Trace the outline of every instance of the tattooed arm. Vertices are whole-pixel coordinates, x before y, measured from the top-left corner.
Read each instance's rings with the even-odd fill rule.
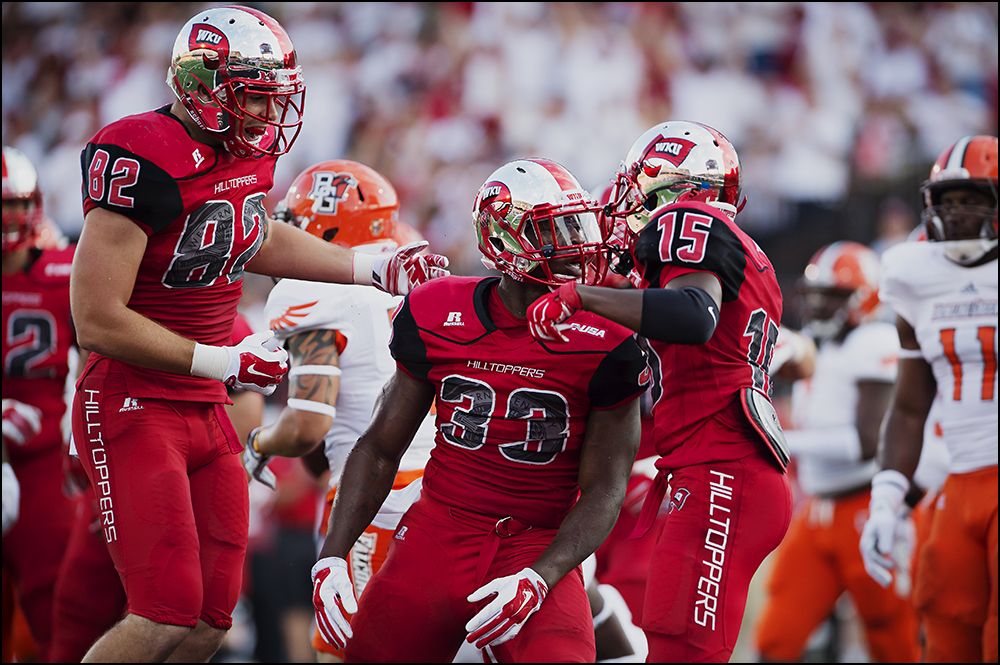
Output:
[[[261,429],[256,436],[257,450],[264,456],[300,457],[319,446],[332,424],[341,377],[324,371],[323,367],[339,367],[339,354],[335,330],[313,330],[294,335],[285,342],[290,357],[289,402],[274,423]]]
[[[392,488],[399,461],[431,406],[435,393],[434,385],[413,378],[398,368],[392,378],[385,384],[377,401],[371,422],[348,456],[333,506],[326,538],[319,559],[331,556],[345,558],[352,546],[374,517]]]

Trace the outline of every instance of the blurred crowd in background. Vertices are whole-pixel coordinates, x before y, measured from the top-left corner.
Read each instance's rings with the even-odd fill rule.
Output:
[[[305,123],[295,146],[280,161],[269,203],[273,206],[299,171],[323,159],[346,157],[370,165],[393,181],[401,197],[401,218],[423,232],[435,251],[449,255],[456,273],[482,274],[471,224],[471,205],[484,178],[505,160],[543,155],[565,164],[589,188],[598,189],[611,177],[632,140],[650,125],[668,119],[692,119],[720,129],[735,145],[742,160],[748,205],[740,217],[786,279],[794,279],[818,246],[843,237],[865,242],[902,237],[918,218],[917,185],[940,150],[964,134],[997,133],[997,3],[380,3],[248,2],[279,19],[293,39],[307,82]],[[44,3],[3,3],[3,141],[20,149],[38,165],[48,214],[73,239],[82,228],[79,152],[98,128],[118,118],[173,101],[164,80],[174,38],[184,21],[205,3]]]
[[[740,156],[748,205],[738,219],[772,259],[786,297],[785,324],[798,327],[794,285],[815,249],[834,240],[853,239],[880,251],[904,238],[919,221],[918,187],[938,153],[963,135],[997,133],[998,11],[996,2],[514,3],[394,3],[246,2],[279,19],[293,40],[307,84],[304,127],[292,150],[278,161],[275,185],[265,204],[271,211],[299,172],[318,161],[346,157],[368,165],[390,178],[401,198],[400,217],[429,239],[433,251],[449,256],[453,274],[483,274],[470,214],[478,188],[496,167],[517,157],[542,156],[561,162],[595,193],[608,182],[634,139],[651,125],[669,119],[695,120],[717,128],[732,141]],[[3,7],[2,143],[20,148],[38,168],[46,213],[71,240],[82,228],[80,152],[96,130],[116,119],[170,103],[174,97],[164,82],[176,32],[204,3],[4,2]],[[255,593],[250,567],[270,569],[277,528],[303,534],[305,553],[323,483],[304,479],[297,465],[278,470],[299,479],[282,484],[291,494],[255,498],[272,509],[252,525],[247,588]],[[261,596],[253,611],[275,610],[281,616],[254,620],[282,625],[287,643],[257,644],[259,660],[296,660],[312,615],[308,603],[285,610]],[[253,324],[262,324],[261,308],[272,281],[248,276],[243,308]],[[240,642],[239,617],[230,642]],[[284,403],[279,390],[268,405]]]

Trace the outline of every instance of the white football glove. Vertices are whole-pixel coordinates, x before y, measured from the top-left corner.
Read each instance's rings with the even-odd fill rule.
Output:
[[[496,598],[470,620],[465,627],[468,633],[466,641],[481,649],[488,645],[495,646],[503,643],[515,637],[532,614],[537,611],[548,592],[548,587],[539,574],[530,567],[526,567],[517,574],[495,579],[481,587],[467,597],[468,601],[474,603],[496,593]]]
[[[197,376],[216,379],[233,388],[250,390],[265,395],[271,395],[288,370],[288,353],[282,347],[272,331],[268,331],[248,335],[237,346],[223,347],[196,344],[192,359],[191,374]]]
[[[325,642],[341,650],[353,635],[350,624],[345,614],[355,614],[358,608],[353,586],[348,573],[346,560],[339,557],[325,557],[314,564],[311,573],[313,584],[313,601],[317,626]]]
[[[276,490],[276,476],[267,466],[272,457],[263,455],[255,449],[254,442],[258,434],[263,427],[257,427],[249,433],[242,457],[243,464],[249,476],[254,479],[273,490]]]
[[[874,579],[883,587],[888,587],[893,581],[892,569],[896,567],[893,554],[896,538],[905,519],[900,517],[905,496],[909,489],[909,482],[904,475],[894,470],[882,470],[873,477],[868,519],[864,526],[859,544],[866,571]]]
[[[19,509],[20,489],[18,481],[10,464],[6,462],[2,464],[2,535],[6,535],[17,521],[19,516]]]
[[[25,445],[40,432],[41,426],[42,411],[34,406],[11,399],[2,399],[2,435],[5,443],[21,446]]]
[[[451,274],[448,270],[449,260],[444,256],[436,254],[419,254],[429,245],[425,240],[402,246],[390,254],[370,254],[355,252],[353,259],[353,280],[355,284],[370,285],[393,295],[405,295],[421,283]]]

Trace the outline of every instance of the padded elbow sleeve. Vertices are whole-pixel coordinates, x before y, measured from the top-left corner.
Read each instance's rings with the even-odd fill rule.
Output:
[[[691,286],[677,290],[671,289],[646,289],[643,293],[643,308],[639,333],[648,339],[668,343],[695,345],[709,342],[714,332],[718,317],[718,306],[704,290]]]

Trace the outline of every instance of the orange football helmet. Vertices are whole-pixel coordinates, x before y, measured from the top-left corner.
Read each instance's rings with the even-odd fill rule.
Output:
[[[963,265],[971,265],[998,246],[998,138],[991,135],[965,136],[943,151],[932,168],[929,179],[920,186],[924,207],[922,214],[928,241],[945,243],[945,255],[954,262]],[[968,190],[980,193],[979,198],[992,204],[976,205],[945,203],[942,196],[950,190]]]
[[[880,260],[877,254],[865,245],[850,241],[839,241],[826,246],[817,251],[810,260],[799,283],[804,305],[803,316],[804,329],[819,340],[835,339],[846,331],[877,318],[880,305],[878,290]]]
[[[397,232],[399,201],[395,189],[386,178],[368,166],[349,160],[329,160],[311,166],[297,176],[284,198],[275,208],[274,219],[292,224],[326,241],[348,248],[371,246],[393,249],[397,246],[394,236]]]
[[[401,247],[411,243],[420,242],[425,240],[424,236],[414,227],[407,223],[402,221],[397,221],[395,233],[393,237],[397,244]]]

